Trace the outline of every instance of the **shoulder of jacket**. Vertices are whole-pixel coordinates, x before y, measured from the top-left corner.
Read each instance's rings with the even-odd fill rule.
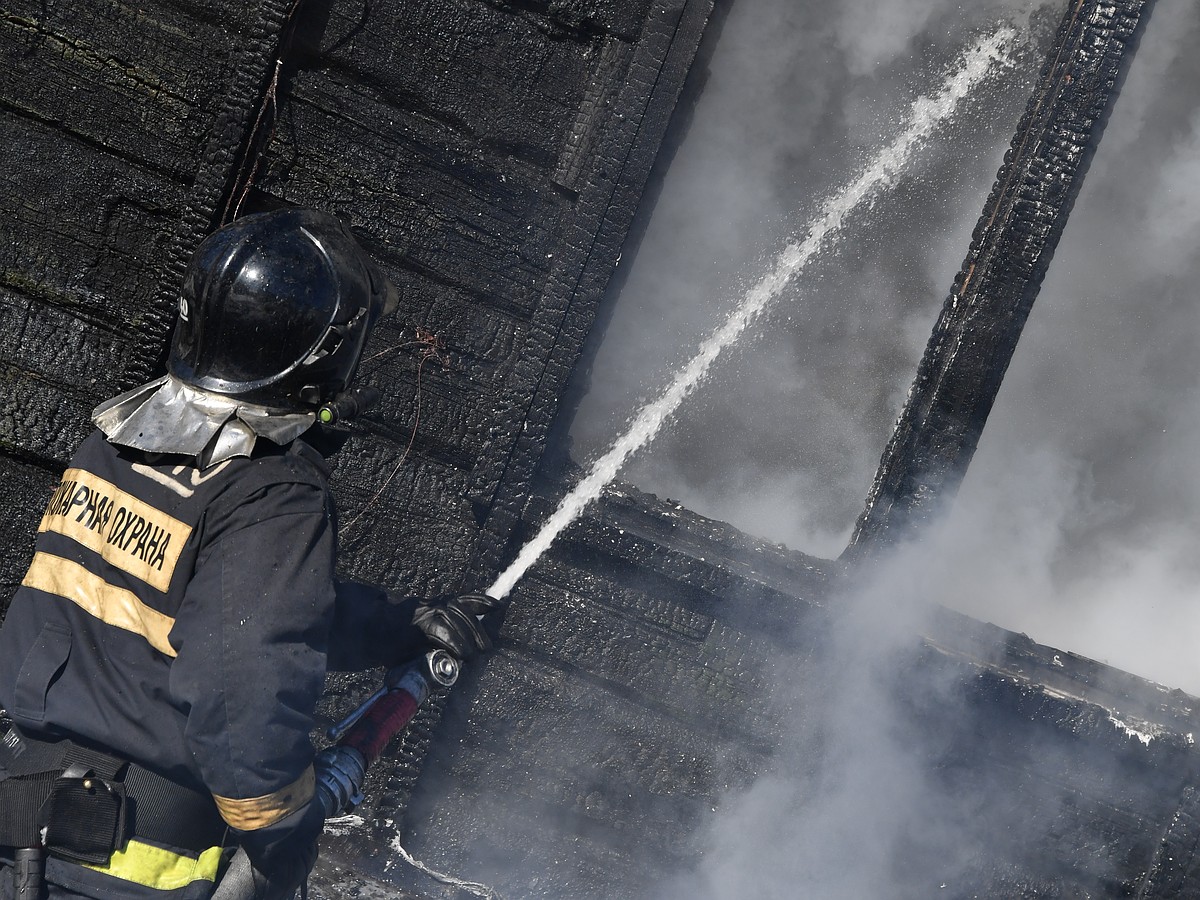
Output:
[[[270,447],[250,458],[243,457],[231,460],[230,480],[252,490],[277,484],[307,484],[324,490],[328,490],[329,470],[322,458],[304,442],[296,440],[284,447]]]
[[[236,506],[274,489],[299,487],[310,489],[324,497],[323,503],[329,503],[329,474],[318,456],[314,457],[293,446],[278,447],[271,445],[250,457],[235,457],[203,470],[192,470],[192,478],[196,483],[198,499],[204,504],[214,503],[224,508],[230,504]]]

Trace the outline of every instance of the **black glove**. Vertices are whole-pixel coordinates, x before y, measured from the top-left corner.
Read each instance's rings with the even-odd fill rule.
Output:
[[[485,594],[467,594],[445,601],[423,602],[414,613],[413,622],[434,646],[445,650],[460,660],[465,660],[491,649],[492,642],[480,618],[499,613],[507,606],[507,601],[498,599]]]

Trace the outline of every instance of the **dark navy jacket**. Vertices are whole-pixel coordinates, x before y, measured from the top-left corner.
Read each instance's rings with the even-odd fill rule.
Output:
[[[84,442],[49,503],[38,534],[34,559],[0,629],[0,703],[24,732],[80,737],[213,796],[226,822],[247,832],[268,827],[305,804],[312,793],[310,730],[327,668],[357,668],[396,663],[425,649],[423,639],[410,620],[416,601],[391,602],[377,589],[335,580],[335,518],[324,459],[301,439],[282,449],[269,444],[253,458],[237,457],[202,471],[171,458],[111,446],[97,431]]]

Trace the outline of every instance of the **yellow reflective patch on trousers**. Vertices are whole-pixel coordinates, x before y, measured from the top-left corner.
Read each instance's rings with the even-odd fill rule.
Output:
[[[124,849],[114,852],[107,866],[84,865],[89,869],[111,876],[159,890],[172,890],[182,888],[198,880],[215,881],[221,857],[221,847],[212,847],[202,852],[197,858],[133,840],[129,840]]]

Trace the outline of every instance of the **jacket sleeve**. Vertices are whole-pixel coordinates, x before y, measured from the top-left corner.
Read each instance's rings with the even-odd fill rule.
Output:
[[[257,832],[285,820],[309,822],[301,812],[313,797],[312,747],[309,736],[325,675],[328,637],[334,611],[334,549],[328,493],[315,483],[272,483],[234,504],[215,504],[206,512],[205,541],[170,638],[178,654],[171,667],[170,686],[173,701],[187,712],[186,738],[201,776],[227,823],[242,832]]]
[[[412,621],[420,599],[414,597],[394,598],[381,589],[367,584],[347,581],[337,581],[335,611],[329,646],[329,669],[336,671],[358,671],[370,668],[395,666],[413,658],[431,648],[423,633]]]

